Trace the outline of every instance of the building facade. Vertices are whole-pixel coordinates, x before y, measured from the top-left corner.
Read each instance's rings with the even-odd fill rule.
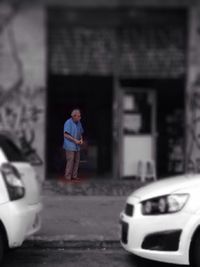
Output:
[[[200,49],[198,45],[200,37],[200,3],[196,1],[166,1],[162,4],[159,0],[127,1],[108,1],[98,0],[76,1],[68,0],[64,1],[42,0],[31,5],[24,2],[6,2],[1,5],[0,14],[0,129],[14,132],[19,139],[22,147],[31,161],[36,167],[41,178],[58,175],[62,172],[64,162],[62,146],[63,132],[63,123],[70,114],[72,108],[78,107],[82,110],[86,141],[81,153],[81,169],[83,175],[119,178],[137,176],[140,162],[153,162],[159,178],[186,172],[200,172],[200,118],[199,104],[200,92]]]

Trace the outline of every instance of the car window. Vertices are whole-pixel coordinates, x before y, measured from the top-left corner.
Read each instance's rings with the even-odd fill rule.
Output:
[[[26,162],[27,160],[20,149],[9,139],[5,137],[1,136],[0,137],[0,146],[5,154],[8,160],[12,162]]]

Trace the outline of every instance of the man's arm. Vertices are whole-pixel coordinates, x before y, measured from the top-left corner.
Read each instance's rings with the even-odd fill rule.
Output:
[[[83,142],[83,136],[81,135],[80,143],[82,146]]]
[[[78,140],[72,137],[69,133],[65,132],[64,133],[64,137],[73,142],[76,144],[80,144],[83,142],[80,140]]]
[[[80,128],[81,133],[81,137],[80,142],[81,140],[81,146],[83,143],[83,136],[84,130],[80,121],[81,130]]]

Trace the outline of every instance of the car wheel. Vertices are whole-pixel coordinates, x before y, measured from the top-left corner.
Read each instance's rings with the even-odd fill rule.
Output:
[[[198,233],[192,243],[191,251],[190,260],[192,266],[196,267],[200,267],[200,252],[199,254],[200,250],[200,233]]]
[[[5,241],[3,234],[1,230],[0,231],[0,264],[2,262],[4,254],[5,248],[5,244],[4,239]]]

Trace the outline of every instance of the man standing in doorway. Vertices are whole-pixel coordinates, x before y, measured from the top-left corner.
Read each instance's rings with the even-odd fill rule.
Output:
[[[74,109],[71,114],[71,118],[66,121],[64,125],[64,141],[63,148],[65,149],[66,153],[66,157],[67,163],[66,161],[65,178],[68,180],[79,180],[78,175],[78,171],[80,160],[80,147],[83,143],[83,140],[82,135],[84,131],[81,122],[80,123],[81,117],[81,113],[79,109]]]

